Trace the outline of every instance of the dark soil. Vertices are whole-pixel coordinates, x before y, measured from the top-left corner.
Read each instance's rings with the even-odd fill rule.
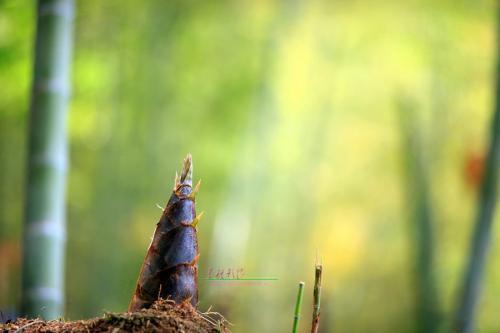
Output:
[[[179,332],[198,332],[202,333],[229,332],[227,328],[228,322],[220,315],[213,312],[201,313],[192,307],[189,303],[177,304],[171,301],[159,300],[149,309],[144,309],[138,312],[128,313],[107,313],[101,318],[95,318],[87,320],[69,321],[58,320],[46,321],[38,319],[21,319],[5,324],[0,324],[0,331],[7,332],[21,332],[25,333],[34,332],[111,332],[115,333],[122,332],[166,332],[170,333]]]

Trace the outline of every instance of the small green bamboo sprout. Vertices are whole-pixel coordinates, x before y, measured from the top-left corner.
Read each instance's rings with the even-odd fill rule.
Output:
[[[320,316],[320,310],[321,288],[322,268],[322,264],[316,264],[315,269],[315,282],[313,296],[313,313],[312,326],[311,333],[316,333],[318,332]]]
[[[295,307],[294,318],[293,328],[292,333],[297,333],[300,316],[300,313],[303,296],[305,283],[300,281],[299,286],[298,293]]]

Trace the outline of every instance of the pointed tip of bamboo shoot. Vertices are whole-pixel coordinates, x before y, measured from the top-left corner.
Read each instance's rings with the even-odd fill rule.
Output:
[[[180,179],[178,179],[178,185],[187,185],[192,186],[192,180],[193,168],[192,157],[190,153],[188,153],[188,154],[184,160],[183,164],[183,168],[180,177]]]

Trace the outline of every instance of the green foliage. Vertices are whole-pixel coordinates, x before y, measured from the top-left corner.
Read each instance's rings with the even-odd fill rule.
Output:
[[[246,276],[276,276],[279,280],[260,285],[217,285],[209,281],[200,281],[200,310],[212,305],[238,327],[237,331],[278,331],[290,324],[290,305],[295,297],[297,280],[313,285],[310,267],[318,248],[323,258],[321,330],[343,332],[406,332],[414,330],[413,250],[408,242],[406,170],[401,167],[400,130],[395,101],[400,91],[408,91],[415,100],[427,172],[436,235],[434,271],[443,313],[452,313],[464,265],[478,188],[466,178],[468,161],[485,153],[493,98],[494,26],[493,2],[415,1],[349,2],[343,1],[289,2],[257,1],[240,2],[148,1],[77,1],[72,101],[69,122],[70,152],[66,288],[68,317],[75,319],[125,309],[159,213],[156,204],[163,205],[171,190],[172,176],[185,153],[192,152],[203,187],[196,208],[207,213],[200,227],[200,277],[211,268],[243,267]],[[33,2],[25,0],[0,1],[0,164],[0,250],[19,252],[24,191],[24,170],[34,19]],[[492,259],[487,270],[477,327],[482,332],[494,332],[500,325],[498,296],[500,264]],[[0,308],[13,307],[19,298],[19,258],[0,254]],[[500,256],[500,244],[492,242],[491,259]],[[310,319],[312,307],[303,307],[302,316]],[[306,293],[303,304],[312,304],[311,293]],[[309,327],[309,321],[302,321],[301,328]]]

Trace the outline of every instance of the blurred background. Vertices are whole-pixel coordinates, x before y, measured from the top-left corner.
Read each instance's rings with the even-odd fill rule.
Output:
[[[78,1],[76,8],[69,129],[70,158],[67,197],[66,318],[77,319],[101,315],[103,311],[123,311],[127,308],[150,238],[161,213],[156,204],[165,205],[185,154],[193,154],[195,180],[203,179],[196,208],[206,213],[199,227],[200,277],[207,277],[211,269],[243,269],[246,277],[275,277],[279,279],[259,285],[200,281],[200,310],[206,310],[211,305],[234,323],[233,332],[284,332],[291,328],[298,281],[306,281],[301,330],[310,328],[315,257],[319,256],[323,264],[322,332],[412,332],[421,323],[423,303],[441,332],[449,329],[469,249],[493,108],[495,63],[495,1],[235,1],[223,2],[110,0],[106,1]],[[0,310],[15,312],[19,303],[23,209],[25,194],[26,153],[36,9],[32,0],[2,0],[0,10]],[[499,216],[497,211],[478,315],[478,332],[496,332],[500,327],[500,267]]]

